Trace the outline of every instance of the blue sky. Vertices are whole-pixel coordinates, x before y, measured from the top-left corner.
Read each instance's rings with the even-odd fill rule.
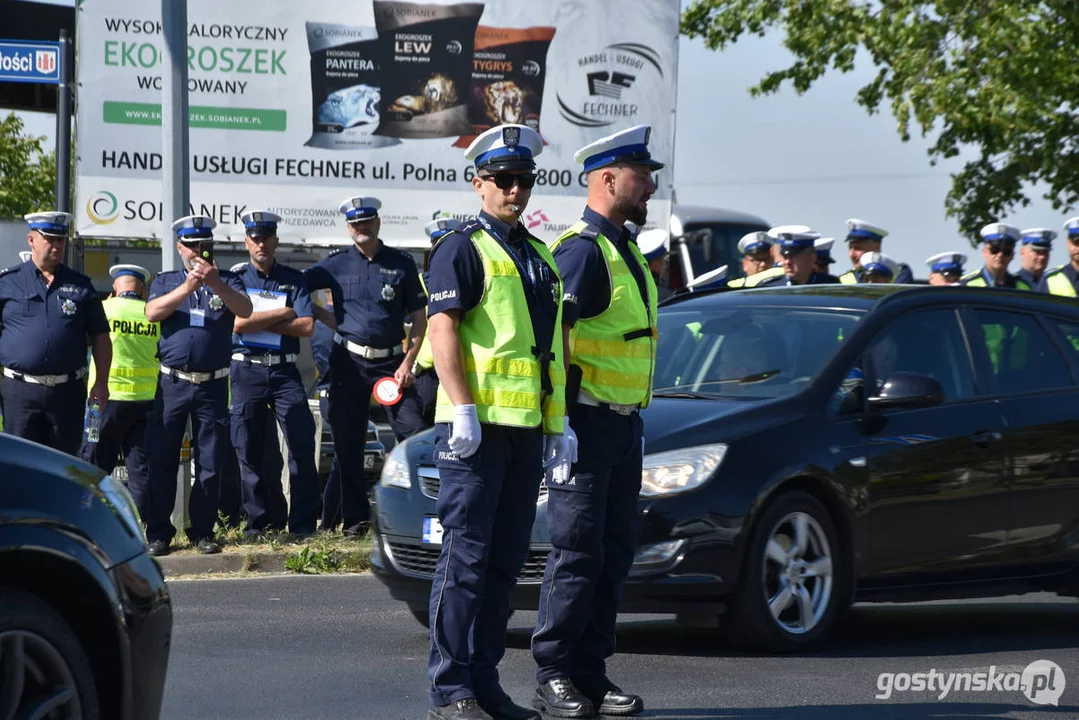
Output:
[[[725,207],[757,214],[773,225],[795,223],[808,225],[827,236],[845,237],[845,219],[855,216],[890,230],[883,251],[912,265],[917,276],[926,276],[925,257],[954,249],[971,255],[970,270],[980,266],[980,257],[958,233],[958,224],[944,216],[944,197],[950,186],[949,172],[961,167],[957,162],[930,167],[925,142],[918,137],[905,144],[900,140],[894,119],[888,111],[871,117],[855,101],[856,90],[873,78],[872,64],[862,61],[851,74],[831,74],[802,97],[787,88],[774,96],[751,98],[747,90],[769,70],[785,67],[789,56],[776,33],[763,38],[745,37],[724,53],[711,52],[698,40],[681,39],[674,174],[678,202]],[[1063,221],[1079,210],[1065,215],[1053,210],[1049,202],[1035,198],[1031,205],[1006,218],[985,218],[986,223],[1001,219],[1022,228],[1045,226],[1060,231]],[[28,129],[35,134],[54,135],[54,117],[26,113]],[[1058,237],[1051,256],[1051,266],[1067,263],[1066,242]],[[837,271],[849,267],[841,247],[836,247]],[[1010,269],[1018,269],[1018,256]]]

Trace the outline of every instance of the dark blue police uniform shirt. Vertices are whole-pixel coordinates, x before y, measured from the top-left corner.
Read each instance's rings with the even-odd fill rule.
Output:
[[[425,307],[426,301],[415,263],[408,253],[383,244],[373,260],[369,260],[354,246],[333,253],[304,272],[310,290],[330,289],[333,299],[333,309],[338,327],[337,332],[355,343],[384,350],[399,345],[405,337],[404,323],[407,316]]]
[[[57,266],[51,286],[46,284],[44,277],[31,260],[0,272],[0,365],[29,374],[40,375],[68,374],[87,366],[88,337],[109,333],[109,326],[100,298],[88,277],[61,264]]]
[[[1041,280],[1035,280],[1032,273],[1030,271],[1021,268],[1016,274],[1017,279],[1026,283],[1030,287],[1032,291],[1045,293],[1047,290],[1044,285],[1044,280],[1047,272],[1043,272]]]
[[[605,311],[610,302],[610,278],[602,253],[597,243],[577,235],[566,240],[555,249],[554,257],[563,281],[563,324],[574,325],[578,319],[595,317]],[[581,218],[586,224],[614,243],[637,283],[642,298],[647,298],[647,289],[642,269],[629,250],[630,234],[626,228],[617,226],[607,218],[587,206]]]
[[[527,242],[528,232],[520,222],[514,227],[482,211],[473,223],[466,224],[462,229],[468,232],[483,227],[502,245],[517,263],[533,323],[534,336],[538,347],[550,347],[553,340],[553,326],[557,311],[557,279],[554,272]],[[462,318],[480,303],[484,290],[484,272],[479,253],[468,234],[455,230],[441,239],[434,247],[430,256],[428,289],[429,293],[428,317],[449,310],[460,310]]]
[[[272,291],[286,294],[287,298],[286,305],[294,310],[297,318],[313,317],[313,307],[303,272],[285,265],[275,262],[268,274],[262,272],[252,263],[247,263],[242,270],[237,273],[249,295],[254,291]],[[280,349],[242,345],[240,335],[233,334],[233,351],[249,355],[261,355],[267,353],[276,353],[291,354],[300,352],[300,338],[282,334]]]
[[[317,373],[316,389],[328,389],[330,384],[330,356],[333,345],[334,330],[323,323],[316,320],[313,335],[311,339],[311,350]]]
[[[187,372],[212,372],[229,366],[232,352],[232,333],[235,316],[212,290],[204,285],[187,297],[173,314],[161,321],[161,339],[158,346],[158,357],[164,366]],[[159,273],[151,284],[148,301],[163,296],[183,285],[187,274],[186,269]],[[239,276],[229,271],[221,270],[219,274],[222,281],[238,292],[245,293],[245,287]],[[191,310],[201,310],[204,314],[203,326],[193,326],[191,322]],[[221,305],[217,310],[212,305]]]

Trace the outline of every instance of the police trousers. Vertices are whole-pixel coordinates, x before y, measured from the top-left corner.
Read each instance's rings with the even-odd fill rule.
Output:
[[[450,451],[447,441],[451,426],[436,424],[435,460],[441,477],[436,510],[444,532],[432,584],[430,608],[429,700],[434,707],[473,697],[487,703],[502,696],[497,667],[505,652],[505,634],[510,611],[510,596],[527,556],[542,475],[542,429],[483,424],[480,448],[472,456],[462,459]]]
[[[80,454],[83,459],[97,466],[107,473],[112,473],[122,453],[128,477],[127,487],[141,516],[146,518],[149,480],[149,469],[144,443],[148,416],[153,406],[153,400],[135,401],[111,400],[101,412],[98,443],[84,442]]]
[[[187,535],[193,541],[212,538],[218,511],[221,473],[228,447],[228,378],[222,378],[195,385],[179,378],[160,375],[153,407],[147,422],[146,450],[150,465],[146,522],[148,540],[170,541],[176,532],[170,520],[175,503],[181,447],[187,421],[190,416],[192,431],[192,455],[195,461],[195,482],[192,488],[188,507],[190,523]]]
[[[624,417],[606,408],[577,404],[570,412],[569,420],[578,437],[578,461],[573,464],[570,481],[548,486],[547,519],[552,546],[546,565],[532,647],[539,683],[566,676],[582,687],[594,687],[606,672],[605,660],[615,652],[615,623],[623,587],[634,560],[640,528],[638,505],[643,461],[642,422],[637,412]]]
[[[340,504],[346,531],[369,521],[369,505],[363,462],[369,416],[369,407],[374,383],[385,377],[392,377],[404,357],[400,355],[380,360],[367,360],[354,355],[340,345],[334,345],[330,354],[331,381],[328,408],[335,450],[340,466],[340,498],[332,497],[328,486],[324,504],[329,505]],[[407,403],[403,400],[386,409],[396,438],[399,442],[425,429],[415,403]],[[403,391],[405,398],[416,394],[411,386]]]
[[[275,516],[282,509],[278,497],[282,494],[280,474],[270,478],[264,471],[267,451],[277,452],[277,441],[274,435],[272,449],[266,446],[268,417],[272,414],[283,431],[289,448],[289,465],[297,470],[290,477],[291,502],[288,515],[288,529],[295,534],[312,534],[315,530],[319,493],[319,485],[315,456],[315,426],[298,369],[290,363],[267,367],[246,361],[233,361],[231,369],[231,387],[230,430],[239,463],[244,506],[248,519],[248,532],[259,533],[272,529],[283,529],[284,518]]]
[[[74,380],[50,387],[4,377],[0,383],[0,400],[4,421],[4,432],[19,437],[77,456],[80,448],[87,397],[86,379]]]

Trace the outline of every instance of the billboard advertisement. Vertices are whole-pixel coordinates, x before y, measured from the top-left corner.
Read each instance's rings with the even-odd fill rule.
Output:
[[[225,234],[241,233],[239,217],[249,209],[267,209],[282,215],[281,237],[317,242],[348,240],[338,203],[353,195],[375,195],[383,201],[382,238],[393,245],[425,245],[424,225],[437,215],[472,216],[480,208],[463,151],[477,133],[505,121],[537,128],[545,141],[532,198],[522,220],[535,235],[549,241],[579,217],[585,198],[584,177],[572,154],[587,142],[635,124],[651,124],[651,154],[669,165],[657,175],[659,187],[650,205],[650,224],[666,226],[671,197],[679,5],[677,0],[490,0],[483,2],[388,0],[325,0],[315,3],[251,0],[188,0],[188,73],[192,211],[214,216]],[[162,225],[161,87],[165,60],[159,4],[133,0],[85,0],[78,5],[76,216],[78,232],[91,237],[155,238]]]

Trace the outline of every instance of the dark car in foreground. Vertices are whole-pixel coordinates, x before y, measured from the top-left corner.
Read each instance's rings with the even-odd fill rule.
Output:
[[[95,467],[63,453],[7,435],[0,435],[0,718],[35,718],[93,720],[155,720],[160,714],[172,628],[170,595],[158,564],[147,554],[141,521],[124,486]]]
[[[824,638],[838,616],[856,601],[907,601],[1049,591],[1076,595],[1079,579],[1079,302],[1018,291],[887,285],[834,285],[689,295],[660,307],[655,401],[642,413],[646,436],[639,547],[621,607],[622,612],[674,613],[684,619],[715,621],[740,643],[779,652],[805,650]],[[389,455],[376,493],[374,571],[423,620],[441,533],[435,513],[438,483],[429,434],[415,437]],[[541,495],[529,555],[514,598],[516,608],[534,608],[549,543]]]

